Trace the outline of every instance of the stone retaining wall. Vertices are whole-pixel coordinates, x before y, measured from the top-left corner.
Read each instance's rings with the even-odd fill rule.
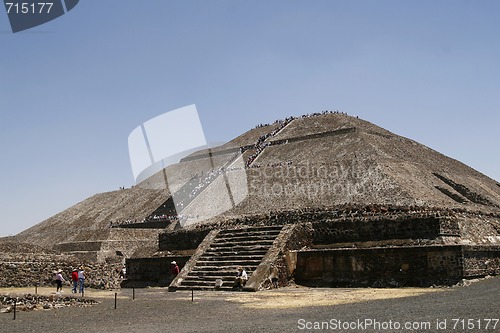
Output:
[[[121,281],[118,270],[123,266],[120,262],[112,263],[82,263],[81,261],[65,256],[54,255],[43,258],[39,256],[34,260],[31,258],[21,258],[19,256],[8,258],[4,256],[0,261],[0,287],[34,287],[35,285],[42,286],[52,286],[54,283],[54,271],[59,269],[63,270],[63,277],[69,282],[72,270],[81,266],[85,267],[86,277],[85,285],[88,287],[101,289],[116,288],[120,286]],[[70,288],[65,288],[69,292]]]
[[[127,288],[134,287],[157,286],[167,286],[172,282],[175,277],[170,273],[171,262],[175,260],[181,270],[189,259],[189,256],[167,256],[169,257],[146,258],[134,258],[126,260],[127,274],[127,279],[122,282],[121,286]]]
[[[134,229],[164,229],[168,227],[172,222],[173,221],[167,220],[156,221],[152,220],[154,221],[141,222],[133,223],[123,223],[113,226],[112,228]]]
[[[98,251],[101,249],[102,241],[93,241],[95,242],[87,241],[76,241],[78,242],[61,243],[54,246],[53,249],[56,251],[62,252],[83,251]]]
[[[422,239],[420,238],[434,239],[441,235],[441,229],[446,229],[441,227],[440,219],[431,217],[427,218],[418,218],[410,220],[382,220],[374,222],[372,221],[346,221],[332,222],[322,221],[313,223],[313,243],[317,245],[347,242],[354,242],[373,241],[399,239]]]
[[[415,247],[379,248],[365,249],[337,249],[298,251],[297,256],[297,264],[295,274],[295,281],[300,284],[312,286],[323,286],[332,287],[341,286],[390,287],[444,285],[455,284],[463,278],[462,252],[462,246],[423,246]]]
[[[160,234],[159,237],[159,251],[189,250],[196,249],[210,231],[207,227],[203,229],[185,230],[180,230],[172,232]]]
[[[315,222],[364,222],[375,223],[391,221],[401,222],[405,223],[409,221],[425,221],[429,224],[428,229],[435,230],[435,226],[432,226],[432,219],[440,219],[440,231],[431,231],[434,233],[453,235],[459,233],[459,229],[455,222],[458,219],[484,219],[499,220],[500,216],[497,214],[469,211],[461,209],[440,209],[431,207],[391,206],[373,205],[356,207],[354,206],[346,205],[334,208],[309,208],[271,212],[264,214],[256,214],[237,217],[224,217],[220,216],[207,223],[196,225],[188,228],[184,230],[185,232],[217,229],[237,228],[241,226],[265,226]],[[421,233],[419,230],[412,230]]]
[[[464,276],[469,277],[492,275],[500,275],[500,246],[463,246],[463,258]]]

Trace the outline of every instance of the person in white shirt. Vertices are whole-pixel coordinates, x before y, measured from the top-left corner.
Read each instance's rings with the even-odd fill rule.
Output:
[[[84,291],[84,287],[85,277],[84,268],[82,267],[81,266],[78,272],[79,290],[80,293],[83,293]]]
[[[238,289],[242,289],[246,283],[247,279],[248,281],[248,276],[246,272],[241,265],[240,267],[239,265],[237,275],[236,275],[234,283],[233,288]]]
[[[62,275],[62,270],[58,269],[55,273],[56,288],[56,292],[62,291],[62,283],[66,281]]]

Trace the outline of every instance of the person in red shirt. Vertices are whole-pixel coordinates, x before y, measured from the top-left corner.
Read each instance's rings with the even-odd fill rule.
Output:
[[[171,264],[170,270],[172,275],[174,278],[179,274],[180,270],[176,262],[177,261],[172,261]]]
[[[77,288],[78,284],[78,270],[74,268],[71,274],[71,278],[73,287],[72,289],[72,293],[76,293]]]

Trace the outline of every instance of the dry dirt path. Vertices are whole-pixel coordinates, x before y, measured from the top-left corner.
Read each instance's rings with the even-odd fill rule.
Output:
[[[128,332],[271,332],[425,332],[500,332],[500,323],[493,329],[494,322],[487,319],[500,319],[500,276],[473,283],[467,287],[442,288],[372,289],[317,289],[292,287],[255,293],[235,292],[194,292],[193,301],[191,292],[168,293],[164,288],[135,289],[136,300],[132,300],[132,289],[104,291],[88,290],[85,296],[98,300],[100,304],[83,308],[73,307],[41,311],[19,312],[15,321],[12,314],[0,314],[0,332],[35,332],[64,331],[121,333]],[[0,289],[0,294],[15,293],[22,290]],[[40,293],[53,293],[53,289],[41,289]],[[114,309],[114,296],[117,292],[117,310]],[[474,329],[467,330],[468,326]]]

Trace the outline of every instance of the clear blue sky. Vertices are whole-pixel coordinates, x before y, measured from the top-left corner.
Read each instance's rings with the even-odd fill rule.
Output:
[[[12,34],[5,11],[0,10],[0,153],[0,236],[17,233],[94,194],[132,185],[134,181],[128,156],[127,137],[134,128],[145,121],[170,110],[196,103],[208,141],[226,141],[262,122],[327,109],[344,111],[361,117],[398,134],[414,139],[473,167],[499,181],[500,100],[500,1],[432,1],[274,0],[249,1],[245,0],[180,1],[82,0],[72,11],[53,21],[28,31]]]

